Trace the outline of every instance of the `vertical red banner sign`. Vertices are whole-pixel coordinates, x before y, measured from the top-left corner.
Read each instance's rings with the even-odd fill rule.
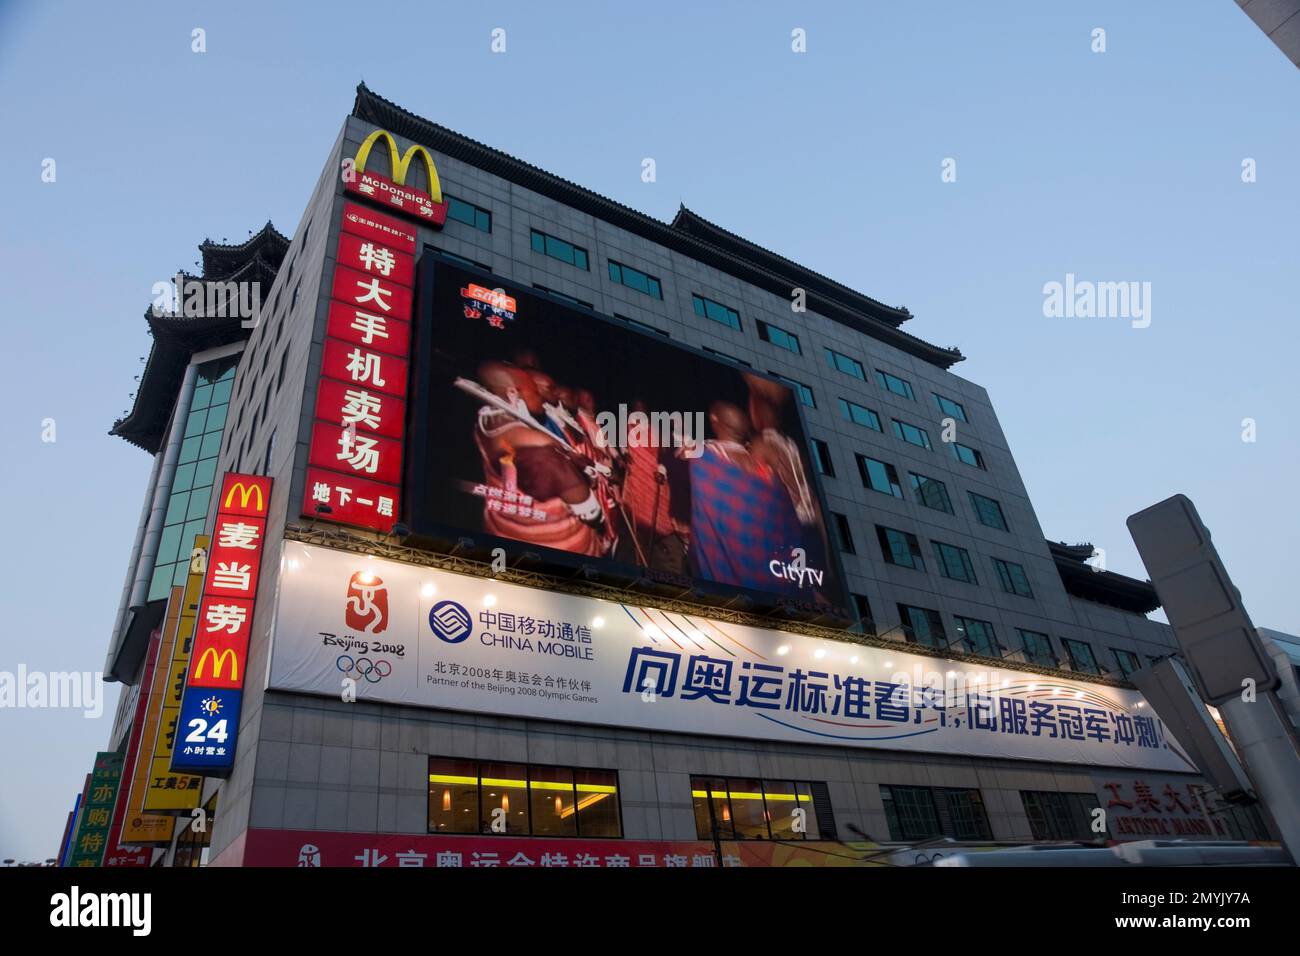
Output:
[[[209,550],[203,588],[171,762],[172,771],[220,776],[231,770],[237,745],[238,726],[260,567],[264,546],[272,478],[229,473],[223,479]]]
[[[412,227],[351,202],[345,202],[337,247],[321,373],[316,399],[302,515],[389,533],[400,512],[402,463],[411,336],[416,235]]]

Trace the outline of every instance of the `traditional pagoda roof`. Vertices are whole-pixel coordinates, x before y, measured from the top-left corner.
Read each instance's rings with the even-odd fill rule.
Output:
[[[154,455],[159,450],[187,367],[194,353],[247,339],[251,331],[239,316],[206,316],[188,317],[182,314],[157,314],[149,307],[143,315],[153,340],[131,411],[113,424],[109,432]],[[206,238],[199,246],[203,271],[198,277],[183,272],[184,279],[208,282],[258,282],[263,290],[269,290],[291,242],[268,221],[260,230],[240,244],[215,243]]]
[[[1133,578],[1110,571],[1100,570],[1086,563],[1096,550],[1092,544],[1086,543],[1072,545],[1048,540],[1048,546],[1067,592],[1078,598],[1140,614],[1147,614],[1159,608],[1161,604],[1158,594],[1150,582]]]
[[[357,88],[352,116],[488,172],[702,262],[786,299],[794,288],[805,289],[807,308],[869,336],[885,342],[945,370],[964,358],[958,349],[937,347],[897,328],[911,315],[904,309],[889,307],[716,226],[684,208],[668,224],[414,114],[371,91],[362,82]]]

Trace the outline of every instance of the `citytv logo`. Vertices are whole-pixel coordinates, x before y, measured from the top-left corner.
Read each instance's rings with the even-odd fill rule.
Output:
[[[465,640],[472,634],[472,619],[465,607],[455,601],[443,600],[434,605],[429,612],[429,625],[434,634],[445,642],[455,644]]]

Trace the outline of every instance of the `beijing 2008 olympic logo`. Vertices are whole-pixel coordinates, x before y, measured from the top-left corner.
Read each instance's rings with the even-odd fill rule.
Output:
[[[342,654],[336,660],[336,668],[354,681],[365,680],[371,683],[377,683],[392,673],[392,666],[390,662],[382,659],[374,661],[365,656],[354,658],[347,654]]]
[[[469,637],[472,632],[472,620],[466,608],[458,603],[450,600],[444,600],[434,605],[429,612],[429,625],[434,634],[447,643],[460,643]]]

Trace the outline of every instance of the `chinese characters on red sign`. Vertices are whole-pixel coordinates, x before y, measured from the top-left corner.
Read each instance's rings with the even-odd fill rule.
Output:
[[[416,237],[411,227],[349,202],[344,205],[315,410],[303,507],[303,515],[389,533],[399,514],[407,380],[410,344]]]
[[[203,587],[172,758],[171,770],[218,775],[231,769],[236,748],[240,708],[272,483],[271,478],[229,473],[223,479]]]

